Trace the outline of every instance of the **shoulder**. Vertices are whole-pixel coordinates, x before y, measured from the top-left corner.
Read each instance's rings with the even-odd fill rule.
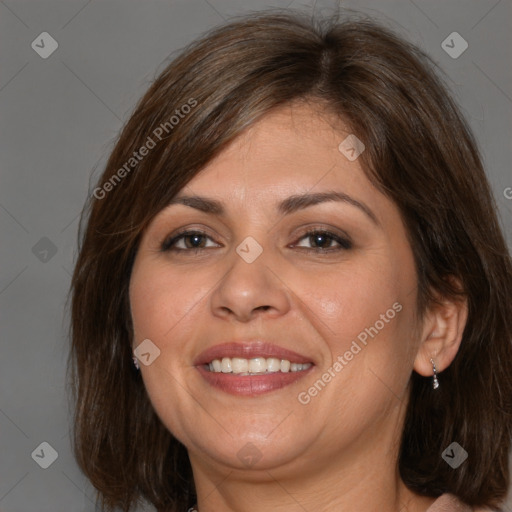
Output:
[[[462,502],[455,496],[451,494],[443,494],[428,508],[426,512],[491,512],[486,508],[474,508],[467,505]]]

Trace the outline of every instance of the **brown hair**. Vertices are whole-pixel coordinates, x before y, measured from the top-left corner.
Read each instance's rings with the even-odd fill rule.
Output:
[[[427,56],[392,32],[366,19],[329,19],[310,21],[299,13],[257,13],[220,27],[190,46],[161,73],[138,104],[119,137],[93,195],[88,200],[80,222],[79,255],[72,279],[71,384],[74,405],[74,449],[76,461],[98,491],[102,506],[129,511],[141,496],[160,510],[181,511],[194,504],[195,490],[186,449],[168,432],[152,408],[141,378],[132,365],[132,330],[128,293],[130,273],[141,235],[154,216],[218,153],[246,128],[275,107],[291,101],[307,101],[338,116],[366,146],[360,163],[370,180],[397,205],[405,222],[415,260],[419,287],[418,310],[420,317],[437,292],[446,297],[467,297],[469,314],[460,350],[452,364],[438,376],[442,386],[433,394],[430,380],[413,373],[399,460],[400,476],[411,490],[432,497],[449,491],[470,505],[486,505],[498,510],[509,483],[508,453],[511,439],[512,391],[512,263],[496,216],[496,208],[474,138]],[[469,453],[468,461],[454,471],[440,455],[455,440]],[[458,279],[464,290],[457,289],[450,275]],[[139,160],[143,146],[152,147]]]

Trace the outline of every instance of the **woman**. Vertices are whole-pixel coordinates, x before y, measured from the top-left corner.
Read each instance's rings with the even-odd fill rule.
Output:
[[[265,13],[230,22],[188,47],[153,83],[124,128],[85,212],[88,216],[72,283],[72,386],[75,402],[75,453],[79,465],[96,488],[103,507],[128,511],[142,497],[160,511],[184,511],[194,506],[201,512],[273,510],[280,511],[379,511],[498,510],[508,489],[512,390],[511,309],[512,267],[475,141],[426,56],[394,34],[368,20],[310,22],[297,14]]]

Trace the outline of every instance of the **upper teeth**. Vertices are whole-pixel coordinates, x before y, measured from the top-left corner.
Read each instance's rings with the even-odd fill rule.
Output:
[[[292,372],[305,370],[313,365],[310,363],[292,363],[288,360],[275,358],[267,358],[259,357],[251,359],[247,359],[234,357],[234,358],[225,357],[221,359],[215,359],[209,363],[209,370],[213,372],[232,373],[239,374],[246,373],[285,372]]]

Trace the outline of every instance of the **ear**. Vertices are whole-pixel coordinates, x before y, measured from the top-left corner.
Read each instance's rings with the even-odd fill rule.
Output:
[[[431,358],[435,362],[437,373],[441,372],[451,364],[459,349],[468,314],[467,301],[464,297],[455,300],[437,297],[437,301],[430,305],[424,317],[420,343],[414,364],[414,371],[423,376],[430,376],[434,373]],[[456,280],[459,289],[462,289],[460,283]]]

